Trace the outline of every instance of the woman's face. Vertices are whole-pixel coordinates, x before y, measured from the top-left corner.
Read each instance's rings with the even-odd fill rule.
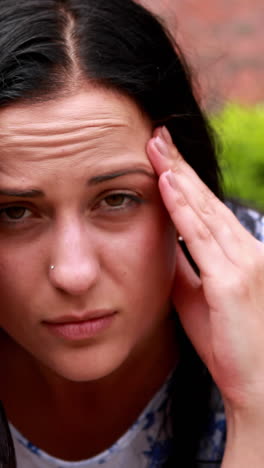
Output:
[[[0,111],[0,257],[1,305],[0,326],[41,364],[63,377],[77,381],[91,380],[106,376],[126,363],[131,357],[152,351],[153,345],[163,339],[168,320],[169,300],[175,265],[175,234],[159,195],[156,177],[145,152],[145,146],[152,133],[151,123],[130,99],[108,90],[88,87],[76,95],[38,104],[15,104]]]

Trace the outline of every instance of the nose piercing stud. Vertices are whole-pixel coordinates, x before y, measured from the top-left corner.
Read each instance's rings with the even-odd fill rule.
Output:
[[[50,270],[54,270],[55,269],[55,265],[50,265]]]

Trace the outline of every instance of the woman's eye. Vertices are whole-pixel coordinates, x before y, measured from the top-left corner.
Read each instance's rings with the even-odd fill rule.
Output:
[[[13,222],[19,221],[23,219],[27,218],[31,215],[31,211],[28,209],[22,206],[12,206],[1,209],[0,210],[0,218],[2,221]]]
[[[119,193],[115,194],[113,194],[106,197],[104,200],[106,204],[112,207],[118,207],[123,205],[125,201],[126,202],[131,200],[129,198],[127,195]]]
[[[103,208],[116,209],[126,208],[132,205],[132,204],[139,203],[141,199],[137,196],[132,194],[122,193],[113,193],[104,197],[99,204],[99,206],[103,207]]]

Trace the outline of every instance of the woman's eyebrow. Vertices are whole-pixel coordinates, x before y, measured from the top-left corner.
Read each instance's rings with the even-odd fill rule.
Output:
[[[43,197],[45,193],[39,190],[25,190],[25,191],[17,189],[0,189],[0,195],[4,196],[13,197],[21,197],[30,198]]]
[[[156,180],[157,176],[152,172],[142,168],[137,168],[135,169],[126,169],[95,176],[88,180],[88,185],[95,185],[120,177],[130,174],[142,174],[147,176],[152,179]],[[44,196],[44,192],[40,190],[33,189],[27,190],[15,189],[8,189],[0,188],[0,196],[13,197],[35,198]]]
[[[147,176],[151,178],[152,179],[156,179],[157,177],[155,173],[142,168],[138,168],[134,169],[126,169],[118,171],[107,173],[101,175],[95,176],[89,179],[88,182],[89,185],[95,185],[101,183],[120,177],[127,175],[134,174],[142,174]]]

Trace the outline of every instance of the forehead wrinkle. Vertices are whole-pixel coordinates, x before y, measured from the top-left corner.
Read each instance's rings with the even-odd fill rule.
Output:
[[[72,123],[68,123],[68,125],[63,122],[59,124],[58,123],[42,124],[30,124],[26,123],[21,125],[9,126],[5,129],[0,127],[0,138],[11,138],[15,140],[23,136],[23,141],[35,137],[44,137],[46,140],[50,137],[62,137],[64,138],[68,136],[77,137],[87,131],[92,130],[98,133],[105,133],[112,132],[114,129],[127,128],[127,124],[123,122],[115,122],[109,119],[109,121],[100,121],[86,122],[82,124],[77,124],[73,126]],[[93,136],[88,134],[87,136]]]
[[[81,89],[75,94],[53,100],[47,102],[26,104],[24,103],[14,103],[0,110],[0,132],[3,127],[6,133],[8,127],[10,132],[13,128],[16,134],[19,125],[23,134],[28,133],[28,129],[32,129],[38,133],[38,128],[44,127],[44,132],[48,130],[51,134],[60,132],[59,128],[61,124],[65,132],[71,132],[72,128],[81,127],[107,126],[124,125],[134,129],[138,127],[138,122],[145,118],[142,111],[132,99],[119,93],[111,91],[107,89],[100,89],[88,86],[88,89]]]
[[[133,142],[129,137],[124,138],[117,134],[115,138],[105,139],[102,135],[81,141],[74,142],[71,144],[63,142],[42,146],[40,144],[36,145],[11,145],[5,150],[0,150],[2,157],[0,155],[0,162],[5,166],[18,170],[18,169],[27,170],[27,165],[30,170],[30,164],[34,163],[34,167],[39,169],[44,168],[47,161],[49,161],[49,165],[56,168],[57,160],[65,159],[64,166],[70,167],[85,163],[86,166],[92,165],[108,164],[117,159],[121,162],[125,160],[135,160],[139,155],[141,160],[142,156],[148,161],[145,149],[145,145],[133,138]]]
[[[129,123],[120,120],[115,120],[108,118],[110,119],[102,119],[92,120],[91,122],[86,120],[82,122],[82,120],[76,121],[60,121],[60,123],[56,122],[41,122],[36,124],[30,122],[13,125],[6,125],[6,129],[7,130],[3,131],[3,127],[0,127],[0,137],[10,136],[15,137],[22,135],[23,137],[30,136],[28,137],[35,136],[54,135],[56,136],[68,134],[75,132],[77,133],[88,129],[99,130],[97,131],[111,130],[116,128],[129,127]]]
[[[69,160],[69,167],[74,167],[74,158],[77,165],[90,158],[90,163],[105,159],[114,159],[117,155],[129,160],[130,149],[134,151],[133,158],[138,152],[146,158],[145,144],[151,135],[151,122],[143,116],[141,111],[132,100],[125,97],[106,92],[92,90],[92,92],[78,94],[69,98],[32,106],[16,104],[0,111],[0,154],[2,153],[1,163],[24,168],[26,163],[35,163],[42,162],[38,167],[46,169],[45,159],[56,169],[56,160],[65,157]]]
[[[24,135],[25,136],[16,135],[13,137],[0,137],[0,151],[2,155],[6,154],[13,156],[26,155],[29,161],[31,159],[30,154],[34,153],[32,160],[40,160],[61,157],[65,157],[77,152],[80,154],[89,152],[91,156],[98,151],[100,151],[100,156],[105,153],[110,156],[114,152],[122,150],[126,151],[130,147],[127,143],[130,138],[127,131],[128,127],[123,124],[121,125],[109,125],[102,127],[96,127],[89,131],[86,126],[78,132],[73,132],[65,135],[64,133],[60,134],[38,136]]]

